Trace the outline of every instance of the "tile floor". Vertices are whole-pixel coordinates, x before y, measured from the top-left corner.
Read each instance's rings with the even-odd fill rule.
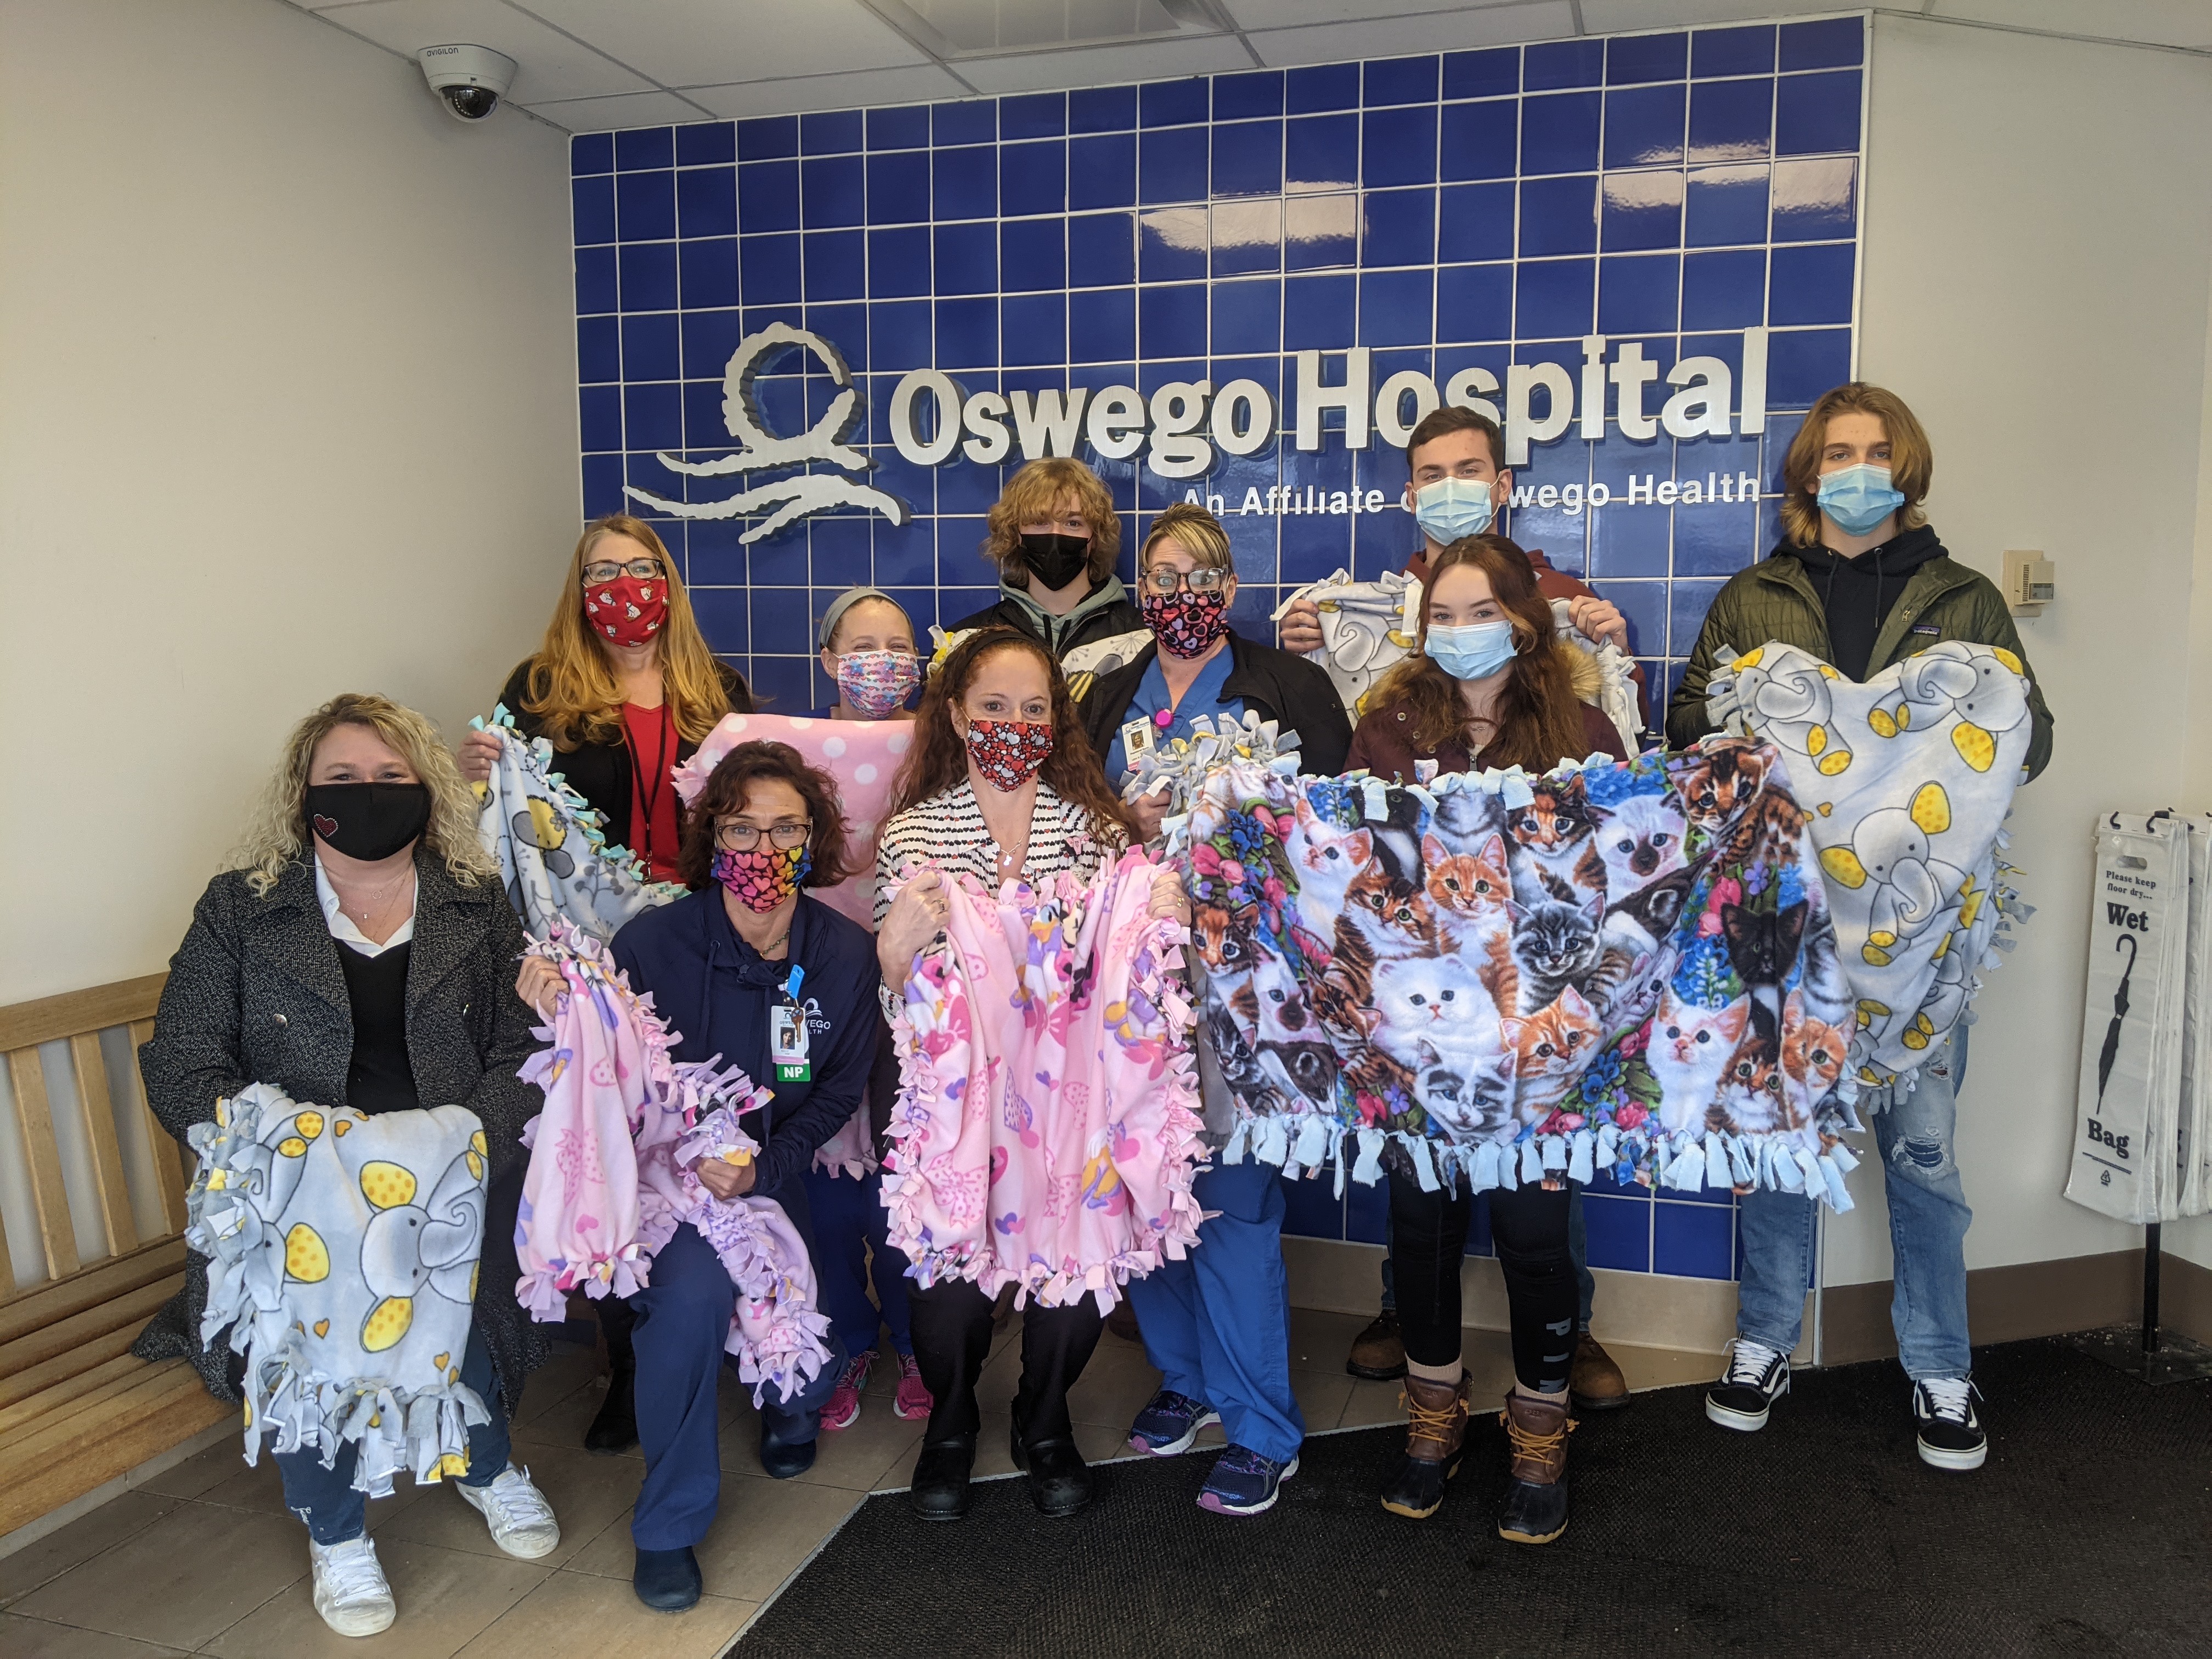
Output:
[[[580,1435],[604,1397],[603,1364],[596,1352],[564,1345],[531,1381],[514,1430],[517,1454],[554,1504],[564,1538],[553,1555],[525,1564],[499,1553],[477,1516],[448,1491],[406,1486],[370,1507],[370,1526],[401,1611],[391,1631],[364,1641],[334,1637],[313,1612],[302,1528],[284,1511],[274,1463],[245,1468],[234,1443],[212,1448],[0,1561],[0,1652],[11,1659],[151,1659],[158,1654],[203,1653],[233,1659],[311,1659],[322,1654],[422,1659],[542,1659],[550,1653],[588,1653],[595,1659],[712,1659],[869,1492],[907,1485],[923,1425],[899,1421],[889,1409],[896,1374],[878,1370],[857,1424],[824,1439],[809,1474],[781,1483],[761,1473],[750,1396],[726,1373],[722,1396],[724,1490],[720,1517],[699,1551],[708,1593],[696,1609],[674,1619],[643,1610],[628,1588],[633,1558],[627,1522],[642,1468],[635,1457],[594,1457],[580,1450]],[[1300,1310],[1292,1316],[1293,1383],[1311,1431],[1362,1426],[1399,1418],[1399,1384],[1354,1381],[1342,1370],[1343,1355],[1362,1318]],[[1095,1461],[1123,1455],[1125,1427],[1158,1382],[1140,1347],[1109,1334],[1070,1399],[1080,1446]],[[1010,1474],[1007,1408],[1018,1376],[1017,1326],[1000,1333],[979,1391],[985,1421],[976,1474]],[[1655,1387],[1710,1376],[1711,1358],[1656,1349],[1614,1349],[1634,1387]],[[1510,1377],[1504,1336],[1470,1331],[1467,1347],[1477,1399],[1502,1393]]]

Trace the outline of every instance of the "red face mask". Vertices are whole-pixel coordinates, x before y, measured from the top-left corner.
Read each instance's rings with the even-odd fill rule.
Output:
[[[589,629],[615,644],[633,647],[645,644],[655,637],[664,624],[667,612],[667,582],[662,576],[642,579],[624,574],[610,581],[584,589],[584,613]]]
[[[967,741],[971,758],[987,781],[1003,793],[1012,793],[1036,775],[1054,748],[1054,729],[1050,724],[978,719],[970,721]]]

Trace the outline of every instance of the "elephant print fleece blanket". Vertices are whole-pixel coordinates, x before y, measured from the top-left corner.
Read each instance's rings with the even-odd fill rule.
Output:
[[[1881,1090],[1907,1080],[1969,1013],[1982,969],[1998,965],[2014,922],[2032,914],[2011,886],[2003,823],[2021,781],[2032,727],[2022,662],[2003,648],[1947,640],[1856,684],[1802,648],[1773,641],[1735,659],[1711,684],[1708,708],[1717,724],[1777,747],[1807,816],[1839,941],[1841,969],[1855,1001],[1850,1065],[1855,1083]]]
[[[544,1089],[547,1104],[523,1133],[531,1152],[517,1220],[518,1297],[538,1321],[565,1319],[568,1292],[629,1297],[649,1285],[651,1259],[684,1222],[691,1224],[716,1250],[740,1294],[726,1345],[758,1400],[769,1385],[788,1400],[827,1360],[827,1319],[817,1310],[813,1273],[801,1238],[778,1203],[762,1196],[716,1200],[696,1177],[695,1164],[710,1155],[742,1165],[760,1150],[736,1123],[768,1097],[739,1069],[674,1062],[670,1051],[677,1039],[592,934],[556,922],[551,939],[530,948],[558,968],[565,982],[550,1025],[538,1031],[550,1044],[524,1066],[521,1077]]]
[[[216,1105],[216,1119],[189,1131],[199,1167],[188,1193],[185,1243],[210,1259],[202,1342],[230,1328],[230,1346],[246,1356],[245,1459],[253,1464],[265,1435],[279,1454],[313,1449],[329,1468],[347,1440],[360,1446],[351,1485],[373,1497],[389,1495],[401,1470],[426,1483],[468,1471],[467,1426],[489,1420],[486,1403],[459,1381],[481,1251],[488,1150],[479,1119],[459,1104],[380,1114],[295,1103],[274,1086],[257,1083]]]
[[[1053,1307],[1092,1294],[1103,1312],[1119,1299],[1121,1285],[1196,1245],[1200,1210],[1190,1190],[1200,1129],[1188,1007],[1171,977],[1185,933],[1181,923],[1147,914],[1157,864],[1133,849],[1088,883],[1066,872],[1041,890],[1010,881],[994,898],[969,877],[950,885],[946,939],[919,957],[894,1025],[903,1079],[883,1183],[890,1243],[909,1255],[919,1283],[964,1278],[994,1296],[1006,1284]]]
[[[1372,1183],[1386,1155],[1428,1188],[1464,1176],[1475,1190],[1596,1172],[1682,1189],[1759,1183],[1850,1207],[1843,1178],[1856,1161],[1838,1136],[1856,1125],[1841,1090],[1848,1000],[1801,813],[1773,748],[1721,738],[1689,752],[1565,766],[1539,778],[1517,771],[1445,775],[1430,787],[1390,786],[1364,774],[1321,779],[1238,763],[1210,775],[1174,846],[1186,868],[1207,987],[1203,1024],[1240,1108],[1224,1161],[1255,1157],[1296,1173],[1328,1169]]]

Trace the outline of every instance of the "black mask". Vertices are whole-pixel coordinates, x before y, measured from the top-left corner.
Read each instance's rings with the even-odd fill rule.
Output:
[[[346,782],[307,787],[304,793],[303,808],[313,833],[332,849],[356,860],[373,863],[395,854],[422,835],[431,815],[429,787],[422,783]]]
[[[1091,539],[1054,532],[1037,533],[1024,532],[1020,538],[1024,562],[1048,590],[1056,590],[1067,586],[1087,568]]]

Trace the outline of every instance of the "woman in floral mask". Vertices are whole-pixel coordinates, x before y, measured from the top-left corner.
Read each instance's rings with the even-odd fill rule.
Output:
[[[1068,870],[1087,878],[1127,846],[1130,829],[1091,752],[1056,662],[1040,642],[1009,627],[980,629],[951,652],[929,685],[916,718],[915,742],[899,777],[878,851],[878,880],[896,884],[911,866],[919,870],[891,901],[878,896],[877,953],[888,996],[900,995],[923,951],[942,948],[947,884],[965,875],[994,891],[1010,879],[1037,884]],[[915,1350],[934,1403],[911,1487],[911,1504],[925,1519],[953,1520],[965,1513],[981,1419],[975,1389],[990,1346],[994,1304],[975,1283],[946,1278],[909,1291]],[[1073,1515],[1091,1498],[1091,1474],[1074,1442],[1065,1396],[1096,1348],[1103,1321],[1091,1298],[1054,1309],[1031,1304],[1023,1316],[1023,1376],[1013,1406],[1014,1457],[1027,1470],[1033,1502],[1048,1516]],[[1185,914],[1180,886],[1165,871],[1153,896],[1154,914]]]
[[[873,1063],[880,1022],[874,946],[866,929],[801,890],[841,880],[850,855],[834,782],[786,744],[755,742],[735,746],[708,778],[686,820],[678,868],[691,893],[632,920],[613,939],[614,960],[681,1037],[672,1052],[679,1062],[720,1058],[773,1091],[771,1103],[740,1121],[763,1150],[748,1165],[700,1164],[701,1181],[722,1199],[757,1192],[780,1203],[819,1261],[805,1176],[817,1149],[857,1110]],[[736,1291],[714,1249],[687,1223],[654,1258],[649,1288],[627,1301],[635,1319],[635,1413],[646,1474],[632,1519],[636,1592],[649,1607],[674,1612],[696,1603],[702,1584],[693,1548],[714,1519],[720,1493],[716,1387]],[[847,1364],[833,1329],[830,1363],[787,1402],[769,1395],[759,1413],[761,1465],[770,1476],[787,1480],[811,1468],[822,1409]],[[550,963],[535,957],[524,961],[518,993],[543,1013],[560,986]]]
[[[839,691],[836,702],[813,712],[816,718],[860,720],[912,718],[908,703],[922,683],[923,672],[912,623],[896,600],[878,587],[858,586],[846,590],[832,601],[823,619],[818,639],[821,666]]]

